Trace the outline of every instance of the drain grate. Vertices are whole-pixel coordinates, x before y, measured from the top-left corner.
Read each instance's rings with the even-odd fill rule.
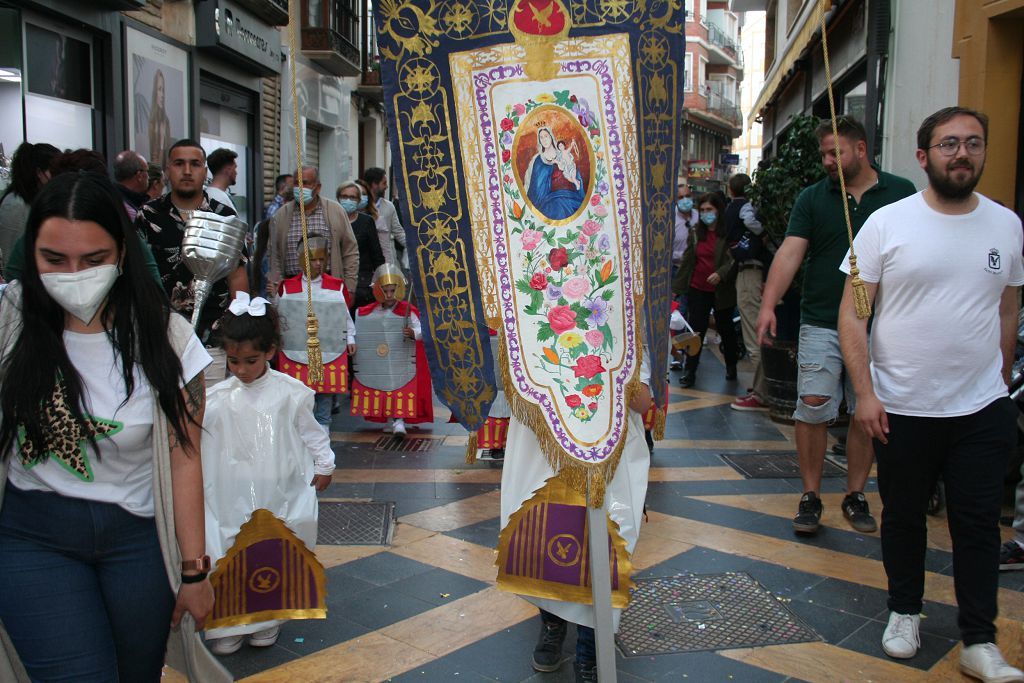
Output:
[[[734,469],[748,479],[787,478],[796,478],[800,477],[798,457],[796,453],[781,452],[747,452],[720,454],[721,458]],[[833,460],[827,455],[824,462],[823,477],[832,478],[846,477],[846,469]]]
[[[394,525],[395,502],[323,502],[319,502],[318,536],[317,543],[324,545],[388,545],[391,541]]]
[[[374,450],[380,451],[401,452],[427,452],[436,450],[444,439],[399,437],[391,436],[381,436],[374,444]]]
[[[625,656],[629,657],[762,646],[817,641],[822,639],[747,573],[730,573],[698,575],[690,574],[659,578],[637,579],[630,605],[623,614],[616,642]]]

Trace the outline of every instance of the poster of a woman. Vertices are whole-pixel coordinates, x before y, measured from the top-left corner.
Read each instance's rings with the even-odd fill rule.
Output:
[[[529,138],[519,141],[517,157],[522,161],[526,161],[525,168],[520,164],[520,169],[525,196],[536,212],[548,220],[559,221],[570,219],[579,213],[585,201],[589,183],[590,160],[586,152],[586,138],[569,117],[564,121],[549,122],[553,113],[549,111],[536,125],[532,148]],[[525,127],[521,135],[529,135],[530,127]]]
[[[166,153],[171,143],[171,130],[170,121],[167,115],[165,106],[166,90],[165,78],[161,69],[157,69],[154,75],[148,128],[149,150],[150,158],[160,165],[164,163]]]
[[[188,55],[185,51],[157,37],[126,26],[126,64],[129,71],[130,90],[128,94],[129,144],[131,148],[152,162],[163,166],[168,148],[175,140],[189,136],[187,108],[189,102]]]

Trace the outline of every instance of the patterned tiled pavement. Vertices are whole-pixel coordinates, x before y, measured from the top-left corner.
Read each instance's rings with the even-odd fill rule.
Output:
[[[813,642],[639,657],[617,656],[618,681],[960,681],[950,542],[943,518],[930,518],[927,587],[920,654],[900,663],[883,655],[879,642],[887,615],[879,535],[852,532],[838,508],[846,480],[835,477],[824,481],[824,529],[814,538],[795,537],[789,524],[801,489],[798,479],[746,479],[720,459],[722,453],[757,450],[772,453],[793,452],[792,428],[771,422],[764,413],[737,413],[727,405],[750,377],[741,371],[740,382],[725,382],[720,362],[706,358],[694,389],[682,390],[674,383],[665,440],[655,445],[647,501],[649,513],[634,558],[637,578],[744,571],[769,591],[820,638]],[[338,468],[323,500],[395,501],[398,520],[391,546],[317,546],[328,576],[328,619],[288,622],[276,646],[264,649],[246,648],[222,660],[239,680],[254,683],[365,681],[540,681],[554,683],[571,680],[572,629],[565,645],[566,660],[557,674],[537,674],[531,669],[530,658],[540,623],[535,607],[495,587],[495,548],[498,532],[500,468],[488,462],[464,463],[465,433],[439,405],[434,426],[410,435],[437,440],[434,451],[408,453],[374,450],[381,431],[343,414],[335,420],[333,438]],[[1019,666],[1024,662],[1024,571],[1001,575],[999,642],[1008,660]],[[873,478],[867,496],[877,516],[880,505]]]

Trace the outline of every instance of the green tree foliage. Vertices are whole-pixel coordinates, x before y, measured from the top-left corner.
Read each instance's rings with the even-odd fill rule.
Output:
[[[770,159],[766,168],[760,168],[754,173],[753,184],[748,193],[749,198],[757,209],[762,223],[776,243],[781,243],[788,224],[790,211],[800,191],[824,177],[825,173],[821,163],[819,144],[815,132],[820,120],[813,116],[794,116],[782,142],[778,144],[776,152]]]

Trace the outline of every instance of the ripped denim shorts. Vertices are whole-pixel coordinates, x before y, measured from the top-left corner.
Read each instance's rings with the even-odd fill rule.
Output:
[[[854,411],[855,398],[851,382],[844,369],[837,330],[808,325],[801,325],[799,335],[798,360],[797,399],[793,419],[808,424],[819,424],[832,422],[837,418],[840,405],[845,397],[847,404],[847,412],[852,415]],[[816,406],[807,404],[804,399],[815,396],[826,398],[826,402]]]

